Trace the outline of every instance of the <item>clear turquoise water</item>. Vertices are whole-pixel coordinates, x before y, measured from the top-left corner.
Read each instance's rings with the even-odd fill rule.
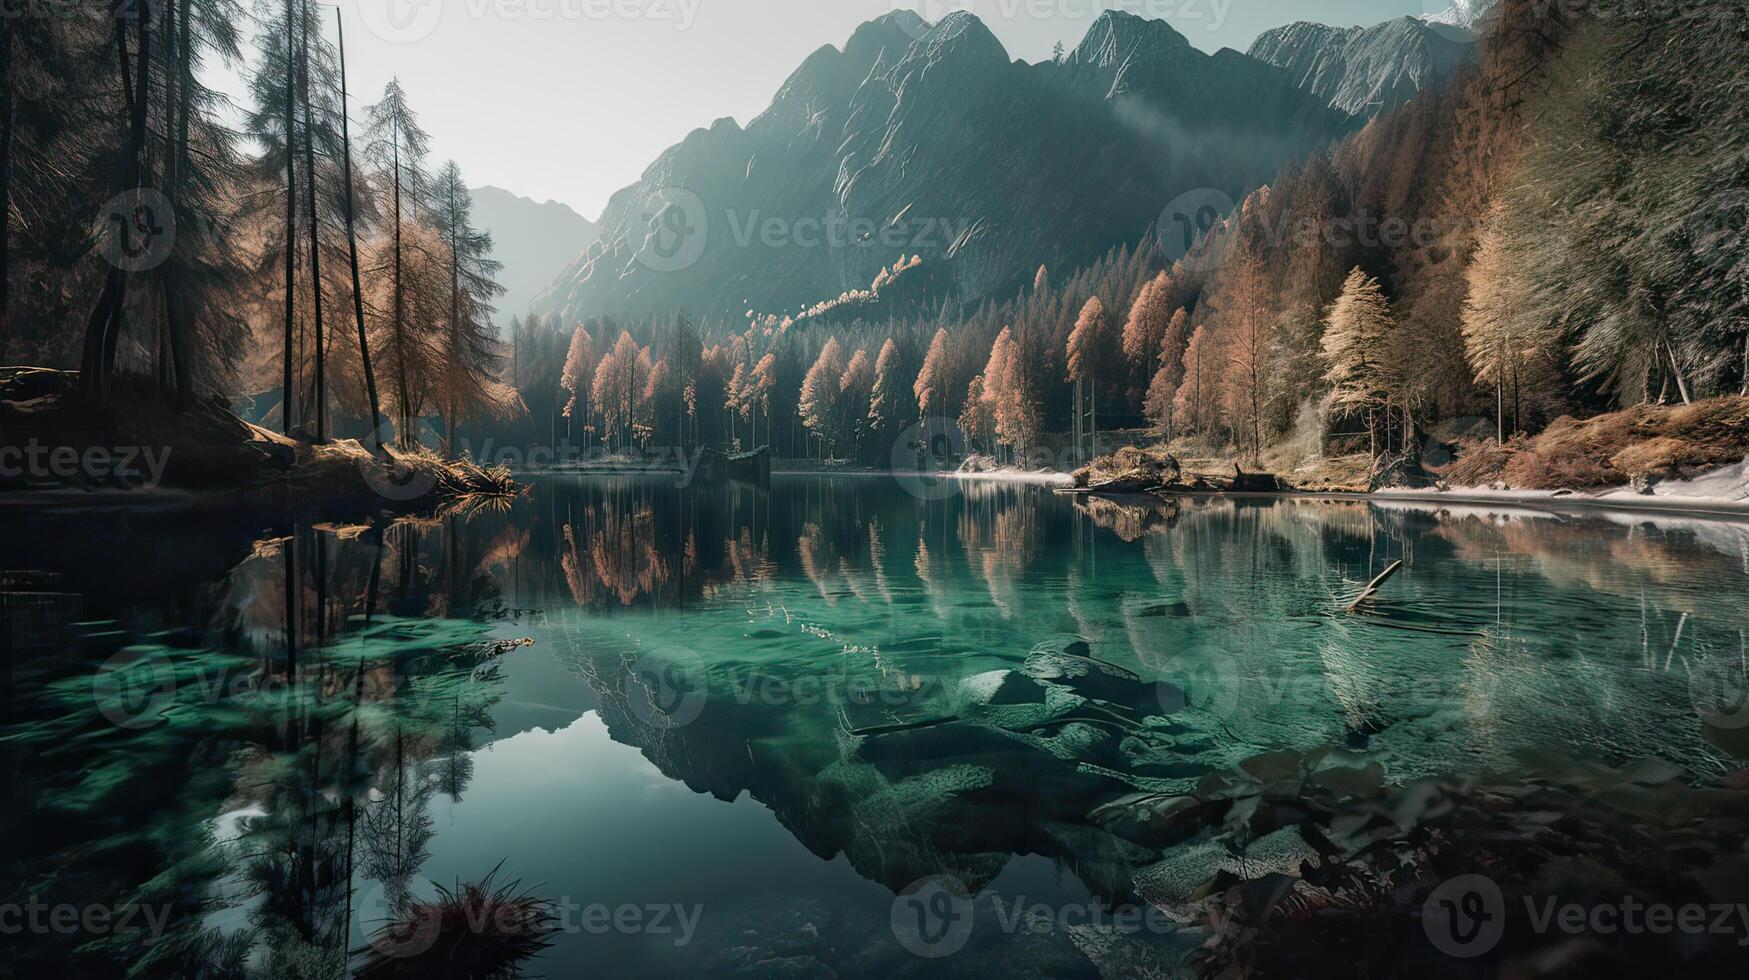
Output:
[[[1749,733],[1741,702],[1749,529],[1736,524],[1259,498],[1128,505],[1068,500],[1038,486],[971,483],[926,500],[889,478],[779,478],[771,490],[680,491],[660,480],[545,478],[508,510],[376,530],[322,526],[266,528],[222,516],[34,515],[0,546],[8,600],[0,900],[164,908],[157,941],[85,930],[31,935],[11,964],[18,976],[106,974],[125,963],[143,975],[194,976],[226,957],[258,976],[337,975],[397,902],[493,872],[560,903],[563,929],[529,968],[533,974],[647,976],[1125,974],[1109,917],[1138,907],[1137,876],[1167,858],[1106,832],[1088,813],[1129,791],[1177,792],[1261,752],[1337,745],[1382,764],[1389,778],[1508,772],[1550,752],[1610,762],[1661,758],[1704,783],[1742,769]],[[893,896],[934,875],[950,875],[975,896],[974,929],[962,952],[936,959],[915,955]],[[1360,616],[1342,612],[1369,579],[1400,558],[1407,566]],[[1193,942],[1162,924],[1126,937],[1167,959]]]

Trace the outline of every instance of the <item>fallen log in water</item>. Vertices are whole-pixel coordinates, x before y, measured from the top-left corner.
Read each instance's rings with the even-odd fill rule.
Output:
[[[1396,560],[1365,587],[1361,593],[1346,609],[1346,613],[1352,613],[1365,602],[1374,597],[1383,585],[1400,571],[1405,565],[1404,560]]]

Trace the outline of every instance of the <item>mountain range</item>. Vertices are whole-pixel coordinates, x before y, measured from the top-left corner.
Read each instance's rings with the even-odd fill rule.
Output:
[[[1302,21],[1262,33],[1249,49],[1250,56],[1288,71],[1298,86],[1327,100],[1331,106],[1349,114],[1370,116],[1399,107],[1424,89],[1442,82],[1461,66],[1476,60],[1476,36],[1461,26],[1403,16],[1371,27],[1340,28]]]
[[[958,11],[931,25],[906,9],[861,25],[844,46],[817,49],[784,83],[767,109],[743,127],[727,118],[695,131],[659,156],[636,183],[615,194],[602,213],[599,236],[535,302],[536,310],[572,322],[599,315],[643,316],[683,312],[708,319],[791,313],[870,286],[901,261],[929,283],[931,302],[969,304],[1019,288],[1041,266],[1070,271],[1121,243],[1135,243],[1155,228],[1241,200],[1290,162],[1360,128],[1376,95],[1397,102],[1449,72],[1467,48],[1455,29],[1406,20],[1357,33],[1286,29],[1253,52],[1202,52],[1166,23],[1116,11],[1101,14],[1072,53],[1037,65],[1015,61],[977,16]]]
[[[597,238],[598,226],[562,203],[549,200],[543,204],[496,187],[486,186],[470,189],[475,223],[493,235],[493,258],[504,264],[498,278],[506,293],[497,301],[494,322],[503,327],[512,317],[526,314],[537,296],[549,286],[568,264]]]

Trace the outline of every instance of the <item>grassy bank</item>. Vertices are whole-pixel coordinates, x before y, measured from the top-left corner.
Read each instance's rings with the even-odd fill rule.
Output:
[[[317,441],[274,433],[240,419],[217,400],[205,400],[180,409],[164,404],[148,391],[122,384],[105,406],[91,405],[80,391],[77,374],[36,368],[0,368],[0,495],[24,502],[214,501],[264,509],[325,513],[431,510],[511,497],[522,491],[507,469],[445,459],[428,449],[372,451],[354,439]]]

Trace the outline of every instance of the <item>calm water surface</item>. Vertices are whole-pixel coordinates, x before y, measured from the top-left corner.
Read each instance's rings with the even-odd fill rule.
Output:
[[[87,929],[41,931],[7,954],[15,975],[275,976],[335,975],[398,905],[494,872],[558,903],[563,931],[529,969],[544,975],[1125,975],[1111,916],[1146,907],[1146,879],[1173,855],[1134,845],[1088,815],[1127,792],[1179,792],[1260,752],[1332,746],[1382,763],[1389,778],[1501,773],[1553,751],[1612,763],[1661,758],[1703,783],[1742,769],[1749,738],[1741,703],[1749,528],[1735,524],[1302,500],[1072,501],[1035,486],[973,483],[920,496],[888,478],[779,478],[771,490],[682,491],[656,480],[548,478],[508,509],[377,528],[257,525],[218,516],[6,515],[1,740],[0,901],[160,909],[157,941]],[[925,959],[893,896],[932,875],[951,875],[976,896],[974,929],[959,955]],[[1366,581],[1400,558],[1408,564],[1363,616],[1341,612]],[[1199,941],[1160,922],[1128,937],[1174,955]]]

